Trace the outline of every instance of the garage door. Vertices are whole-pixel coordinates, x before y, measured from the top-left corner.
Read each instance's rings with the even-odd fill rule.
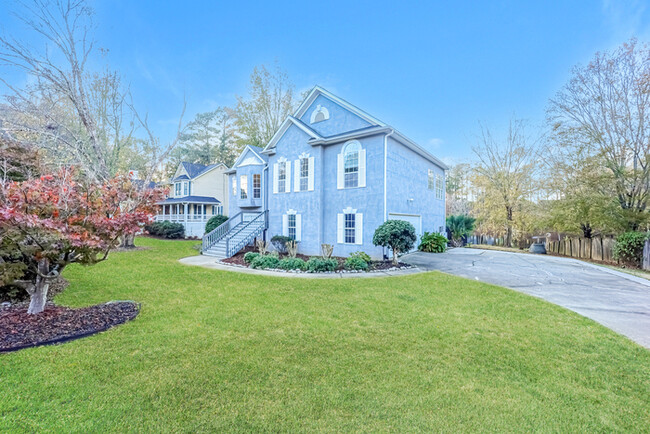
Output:
[[[388,213],[388,219],[393,220],[402,220],[406,221],[410,223],[414,226],[417,236],[417,240],[415,244],[416,249],[422,234],[421,216],[419,215],[406,214],[396,213]]]

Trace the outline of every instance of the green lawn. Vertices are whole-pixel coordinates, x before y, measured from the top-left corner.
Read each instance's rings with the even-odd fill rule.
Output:
[[[166,431],[569,431],[647,431],[650,426],[650,351],[577,314],[511,290],[437,273],[373,279],[291,279],[239,274],[179,265],[176,259],[196,253],[191,242],[167,242],[139,238],[150,250],[113,254],[109,261],[90,268],[71,266],[64,274],[72,283],[56,302],[79,307],[111,300],[133,299],[143,303],[138,319],[102,334],[58,346],[42,347],[0,356],[0,431],[76,431],[83,432]]]

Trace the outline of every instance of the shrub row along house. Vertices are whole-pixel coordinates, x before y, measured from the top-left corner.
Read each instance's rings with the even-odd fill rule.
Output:
[[[275,235],[286,235],[298,241],[298,252],[308,255],[319,255],[322,243],[334,245],[334,255],[343,256],[361,250],[380,260],[389,253],[372,243],[374,230],[388,219],[400,219],[412,223],[419,237],[424,231],[443,233],[445,228],[445,164],[395,129],[320,87],[315,87],[293,115],[288,117],[264,149],[248,145],[242,152],[231,169],[226,170],[229,197],[221,199],[219,181],[215,180],[214,206],[227,206],[229,221],[203,237],[202,253],[223,258],[233,255],[256,238],[263,237],[268,240]],[[193,182],[211,170],[206,168],[193,175],[182,165],[173,180],[175,195],[162,204],[169,206],[184,204],[185,216],[196,216],[197,205],[210,204],[197,199],[198,190],[192,190]]]

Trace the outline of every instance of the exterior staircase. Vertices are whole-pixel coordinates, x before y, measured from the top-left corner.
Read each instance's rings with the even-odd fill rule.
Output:
[[[234,255],[247,245],[253,242],[255,238],[261,236],[268,227],[268,211],[264,211],[259,213],[239,213],[229,219],[221,225],[203,237],[202,244],[202,254],[215,257],[221,259],[230,257]]]

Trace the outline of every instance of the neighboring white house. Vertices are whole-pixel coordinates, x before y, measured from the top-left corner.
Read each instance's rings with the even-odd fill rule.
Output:
[[[169,183],[170,187],[170,193],[168,198],[158,203],[159,207],[159,212],[155,219],[157,221],[168,221],[182,223],[185,227],[185,236],[203,236],[206,222],[213,216],[223,214],[224,209],[228,209],[227,175],[224,173],[228,168],[222,163],[205,166],[200,164],[181,162]]]

